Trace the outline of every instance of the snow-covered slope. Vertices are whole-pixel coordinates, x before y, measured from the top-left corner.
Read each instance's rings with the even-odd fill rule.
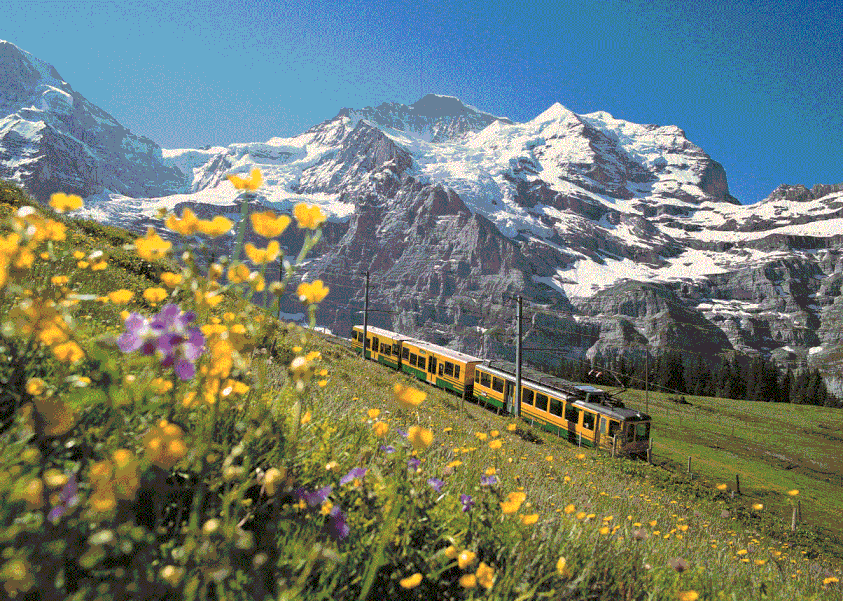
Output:
[[[134,135],[103,110],[90,103],[61,78],[56,69],[9,42],[0,41],[0,177],[21,185],[38,198],[45,199],[53,192],[62,191],[88,195],[110,190],[129,195],[161,195],[183,189],[185,183],[180,171],[164,166],[160,148],[151,140]]]

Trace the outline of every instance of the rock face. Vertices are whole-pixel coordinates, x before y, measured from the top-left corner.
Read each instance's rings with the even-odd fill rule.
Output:
[[[46,200],[51,193],[60,191],[88,196],[106,190],[132,196],[160,196],[183,190],[187,182],[181,172],[164,164],[161,149],[149,139],[135,135],[115,121],[109,114],[90,103],[65,82],[54,68],[8,42],[0,41],[0,132],[0,178],[18,183],[39,200]]]
[[[260,167],[265,181],[255,206],[289,212],[298,201],[319,204],[328,216],[322,241],[299,273],[304,280],[323,279],[332,291],[317,313],[320,324],[343,336],[362,318],[365,272],[371,273],[370,323],[488,357],[513,358],[516,295],[527,300],[524,322],[526,360],[537,365],[618,353],[634,355],[667,347],[714,356],[731,350],[768,355],[784,366],[820,366],[834,390],[841,392],[843,312],[843,185],[780,186],[765,201],[745,207],[730,195],[724,168],[688,139],[679,127],[629,123],[602,112],[579,115],[557,104],[523,124],[476,110],[453,97],[429,95],[410,105],[387,103],[361,109],[348,108],[297,136],[214,148],[164,150],[130,133],[74,92],[51,68],[9,44],[0,44],[3,71],[11,73],[0,97],[0,174],[42,196],[55,188],[87,195],[83,215],[136,230],[163,225],[154,217],[159,206],[239,219],[238,195],[223,176]],[[298,250],[304,233],[291,226],[280,241],[290,255]],[[292,294],[283,300],[287,316],[304,315]],[[212,250],[217,255],[231,251],[231,237],[219,239]],[[247,240],[265,243],[247,229]]]

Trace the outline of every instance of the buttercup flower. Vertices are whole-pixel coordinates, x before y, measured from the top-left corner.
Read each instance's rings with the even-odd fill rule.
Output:
[[[55,193],[51,195],[49,204],[56,212],[61,213],[74,210],[81,208],[83,201],[81,197],[76,195],[69,195],[62,193]]]
[[[322,301],[328,294],[330,289],[324,286],[323,282],[321,280],[317,280],[312,283],[308,283],[302,282],[297,289],[297,294],[301,303],[316,304]]]
[[[492,588],[495,578],[494,569],[486,564],[485,562],[481,562],[475,574],[479,584],[488,590]]]
[[[263,181],[262,175],[259,169],[253,168],[250,173],[249,178],[242,178],[237,175],[226,175],[226,178],[233,184],[236,189],[251,191],[255,191],[262,185]]]
[[[218,215],[209,221],[205,220],[199,220],[196,225],[198,231],[212,238],[215,238],[228,232],[233,227],[233,222],[225,217]]]
[[[433,432],[425,428],[413,425],[408,430],[408,439],[416,450],[421,450],[428,448],[433,443]]]
[[[396,383],[393,390],[395,398],[402,407],[409,410],[416,408],[424,401],[427,395],[422,391]]]
[[[247,256],[253,263],[258,265],[274,261],[277,259],[280,253],[280,247],[277,241],[271,240],[266,248],[258,248],[248,242],[245,246],[244,249]]]
[[[325,221],[326,217],[320,208],[315,205],[308,205],[304,203],[300,203],[294,206],[294,215],[298,223],[299,228],[306,229],[315,229]]]
[[[254,231],[259,235],[266,238],[273,238],[279,236],[287,228],[291,221],[290,217],[286,215],[277,216],[272,210],[260,213],[254,213],[250,216]]]
[[[180,219],[173,214],[168,217],[165,223],[167,228],[180,234],[185,237],[190,236],[196,233],[198,229],[198,219],[194,213],[190,208],[185,208]]]
[[[172,243],[164,241],[150,226],[145,237],[135,239],[135,246],[137,254],[142,258],[148,260],[153,260],[163,258],[169,252],[172,247]]]

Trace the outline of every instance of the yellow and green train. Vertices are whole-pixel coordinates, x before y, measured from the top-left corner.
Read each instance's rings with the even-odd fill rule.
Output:
[[[530,369],[523,369],[520,396],[520,411],[522,418],[578,445],[605,449],[632,456],[645,457],[650,443],[651,419],[649,415],[628,408],[601,389],[575,383]],[[412,375],[432,385],[452,391],[498,411],[513,412],[516,383],[514,364],[504,362],[492,362],[380,328],[368,327],[365,343],[365,357]],[[364,344],[363,326],[356,325],[352,332],[352,346],[360,351]]]

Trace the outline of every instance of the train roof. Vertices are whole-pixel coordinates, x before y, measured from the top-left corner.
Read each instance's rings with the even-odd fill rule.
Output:
[[[526,379],[541,384],[545,386],[563,391],[571,391],[575,390],[584,394],[589,393],[605,393],[605,391],[590,385],[578,384],[560,377],[547,374],[526,366],[522,365],[522,379]],[[515,375],[516,366],[513,362],[496,360],[494,361],[487,361],[486,365],[503,373],[509,375]]]
[[[623,421],[648,421],[652,419],[649,415],[630,408],[622,407],[616,407],[611,405],[594,403],[582,401],[574,401],[574,406],[585,408],[597,413]]]
[[[411,337],[402,335],[395,332],[391,331],[381,328],[372,326],[367,326],[367,333],[371,333],[375,335],[382,336],[386,336],[393,339],[398,340],[403,340],[410,339]],[[359,328],[362,332],[363,326],[361,325],[355,325],[354,328]]]

